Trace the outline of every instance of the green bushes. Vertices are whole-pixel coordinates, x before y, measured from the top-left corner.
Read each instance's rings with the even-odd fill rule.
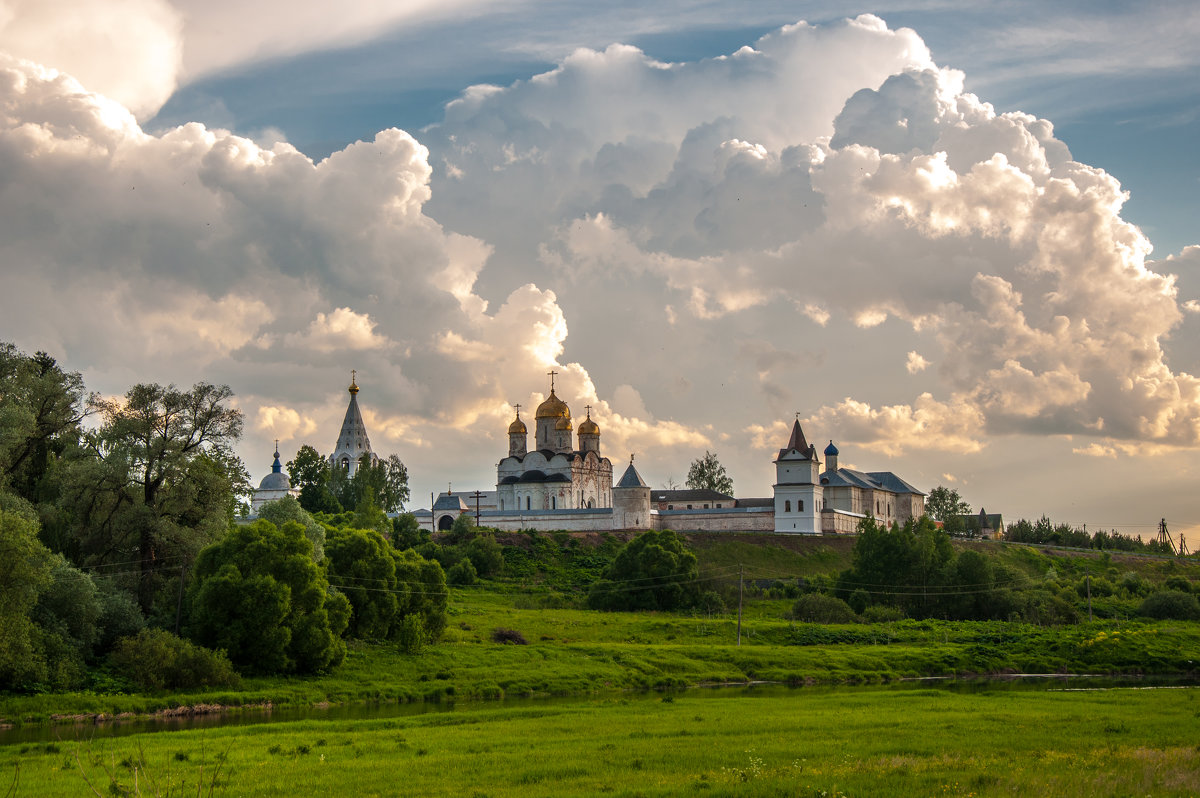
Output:
[[[836,624],[853,623],[858,621],[858,617],[852,608],[844,601],[833,596],[814,593],[803,596],[796,601],[792,609],[792,616],[795,620],[812,623],[829,624]]]
[[[588,596],[589,606],[595,609],[612,610],[673,610],[695,606],[699,597],[697,584],[699,577],[697,558],[687,547],[685,541],[671,530],[655,531],[651,529],[628,543],[618,554],[602,579],[593,585]]]
[[[1138,609],[1138,615],[1163,620],[1200,620],[1200,604],[1195,595],[1176,590],[1167,590],[1153,593],[1143,600]]]
[[[145,690],[186,689],[205,687],[240,687],[240,678],[225,652],[208,650],[160,629],[144,629],[135,636],[120,639],[109,656],[109,662],[116,670]]]
[[[197,561],[191,595],[192,617],[190,636],[205,645],[230,651],[234,663],[261,673],[297,672],[304,673],[322,672],[342,662],[347,648],[340,637],[348,622],[349,603],[345,596],[330,591],[328,582],[313,558],[313,547],[300,523],[289,522],[278,528],[263,519],[250,525],[233,528],[222,540],[203,550]]]

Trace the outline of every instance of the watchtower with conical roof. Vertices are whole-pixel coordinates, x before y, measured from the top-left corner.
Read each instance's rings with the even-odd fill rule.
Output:
[[[821,532],[819,520],[822,489],[819,479],[820,463],[814,446],[808,443],[797,417],[786,446],[780,450],[775,461],[777,475],[774,487],[775,531],[781,533],[817,534]]]
[[[629,465],[620,480],[613,488],[613,530],[650,528],[650,499],[651,489],[640,476],[633,463],[633,455],[631,455]]]
[[[356,383],[356,372],[352,370],[352,380],[348,390],[350,397],[345,415],[333,454],[329,458],[332,466],[344,470],[349,478],[355,474],[365,454],[368,458],[372,465],[378,464],[378,456],[373,452],[357,400],[357,396],[360,390]]]

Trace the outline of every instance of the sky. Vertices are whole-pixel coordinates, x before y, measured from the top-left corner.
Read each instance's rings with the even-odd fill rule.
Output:
[[[743,497],[770,496],[774,455],[798,416],[810,441],[836,441],[842,467],[893,471],[921,490],[953,486],[975,509],[1153,536],[1161,517],[1174,533],[1200,534],[1200,234],[1200,83],[1200,8],[1189,2],[799,2],[582,2],[442,0],[235,3],[225,0],[0,0],[0,340],[51,353],[96,391],[117,396],[137,382],[229,384],[247,423],[238,450],[256,484],[269,470],[275,438],[285,461],[303,444],[333,450],[353,368],[374,449],[408,464],[413,508],[427,507],[431,491],[492,489],[516,402],[527,417],[548,392],[550,370],[577,423],[590,411],[618,475],[632,455],[650,485],[683,484],[690,461],[715,451]]]

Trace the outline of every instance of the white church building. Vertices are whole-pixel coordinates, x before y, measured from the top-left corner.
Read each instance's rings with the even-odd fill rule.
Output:
[[[529,431],[516,404],[514,420],[508,425],[508,453],[497,462],[495,491],[446,492],[432,501],[431,509],[414,511],[420,525],[432,531],[448,529],[460,514],[477,515],[480,525],[508,530],[525,529],[579,531],[670,529],[681,531],[737,531],[811,535],[852,533],[863,518],[872,517],[886,524],[903,523],[924,513],[925,494],[891,472],[866,472],[838,467],[839,452],[832,439],[824,450],[824,468],[814,446],[808,442],[797,418],[788,440],[774,459],[776,472],[772,498],[735,499],[714,494],[709,501],[691,500],[693,491],[653,491],[634,467],[633,455],[620,479],[614,483],[612,462],[601,453],[599,425],[588,414],[575,431],[569,405],[556,395],[551,371],[550,395],[536,409],[532,450],[529,446]],[[356,375],[352,373],[349,404],[329,463],[354,475],[364,455],[377,463],[358,404]],[[295,493],[281,469],[278,450],[271,471],[255,493],[251,509],[256,514],[263,502]],[[680,501],[672,502],[670,494],[679,494]]]

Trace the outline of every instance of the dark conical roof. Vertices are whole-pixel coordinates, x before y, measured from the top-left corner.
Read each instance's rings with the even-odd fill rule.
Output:
[[[785,448],[779,450],[778,458],[783,458],[791,452],[796,451],[805,457],[815,460],[815,448],[807,442],[802,429],[798,418],[794,423],[789,440]]]
[[[634,466],[631,458],[630,464],[615,487],[620,488],[647,488],[649,487],[641,477]]]

